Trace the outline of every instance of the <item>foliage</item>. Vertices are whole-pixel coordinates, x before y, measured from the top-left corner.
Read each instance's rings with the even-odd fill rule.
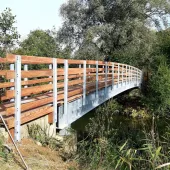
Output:
[[[62,50],[59,46],[58,42],[57,42],[55,34],[56,34],[55,29],[51,30],[52,31],[48,30],[46,31],[38,29],[38,30],[31,31],[27,38],[20,43],[20,47],[19,48],[14,50],[13,53],[22,55],[39,56],[44,57],[63,58],[69,58],[70,53],[69,49],[66,49]],[[48,66],[43,64],[39,64],[39,65],[30,66],[29,69],[39,69],[48,67]]]
[[[170,63],[170,30],[168,27],[168,29],[160,31],[157,33],[158,45],[160,54],[162,54],[166,56],[168,60],[168,63]]]
[[[114,100],[110,100],[108,103],[104,104],[104,106],[96,109],[96,112],[98,116],[94,117],[97,119],[91,119],[91,123],[89,123],[89,125],[86,129],[91,136],[99,136],[101,138],[111,135],[112,135],[112,126],[111,126],[113,115],[117,115],[122,109],[121,105],[120,105]],[[100,129],[100,131],[97,130]],[[107,131],[104,130],[107,129]],[[102,123],[101,121],[102,119]]]
[[[170,106],[170,70],[166,62],[166,58],[163,56],[159,56],[157,59],[157,60],[152,68],[153,69],[152,71],[149,79],[147,93],[145,97],[145,102],[148,107],[155,113],[159,113],[164,114],[168,106]]]
[[[11,50],[18,41],[18,40],[20,36],[17,31],[17,28],[13,26],[16,22],[15,17],[17,17],[13,15],[11,10],[10,8],[6,8],[0,15],[0,56],[5,56],[6,53],[11,51]]]
[[[168,163],[170,161],[169,156],[169,141],[170,137],[168,127],[165,131],[169,133],[164,133],[162,138],[160,138],[154,117],[150,125],[146,129],[146,125],[142,122],[142,127],[137,131],[136,129],[132,129],[128,130],[128,126],[120,124],[114,128],[113,125],[114,114],[112,114],[113,110],[108,111],[109,119],[101,115],[105,115],[105,111],[97,112],[96,110],[95,118],[91,119],[90,124],[87,125],[87,137],[80,141],[78,146],[78,159],[83,169],[105,169],[109,170],[114,169],[130,170],[135,169],[147,169],[154,170],[163,167],[163,169],[167,169]]]
[[[123,112],[124,112],[124,115],[127,115],[132,117],[133,118],[148,118],[149,116],[146,110],[139,107],[136,109],[132,107],[129,107],[125,108]]]
[[[20,48],[16,50],[16,53],[19,54],[26,55],[39,56],[50,57],[54,57],[54,59],[57,55],[57,47],[54,39],[47,31],[39,30],[34,30],[36,31],[31,31],[27,38],[21,42],[20,47]]]
[[[69,49],[65,49],[65,51],[60,48],[58,43],[56,39],[56,33],[55,29],[46,31],[38,29],[38,30],[31,31],[27,38],[20,43],[20,48],[15,50],[14,52],[18,54],[25,55],[39,56],[46,57],[51,57],[56,58],[56,57],[60,58],[69,57]]]
[[[149,59],[152,52],[152,47],[155,40],[155,33],[151,31],[147,27],[153,26],[160,27],[160,21],[164,21],[166,26],[166,22],[165,15],[169,12],[170,8],[169,3],[165,0],[132,0],[128,1],[124,0],[102,0],[94,0],[90,1],[84,0],[69,0],[68,3],[62,5],[61,10],[61,14],[63,17],[64,21],[63,25],[58,34],[60,42],[65,45],[72,48],[75,53],[75,57],[85,58],[83,59],[89,58],[96,59],[97,56],[101,60],[105,54],[106,55],[110,56],[110,60],[119,61],[128,63],[132,63],[135,65],[142,65],[147,63],[145,62]]]

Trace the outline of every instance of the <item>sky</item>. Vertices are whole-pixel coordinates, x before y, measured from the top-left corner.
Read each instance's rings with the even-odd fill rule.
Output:
[[[0,0],[0,13],[8,7],[12,9],[12,14],[16,16],[16,20],[18,22],[14,25],[16,26],[18,31],[21,36],[21,38],[25,38],[29,33],[32,30],[38,29],[39,28],[44,30],[48,29],[52,29],[53,26],[55,26],[57,30],[62,24],[62,18],[59,14],[59,9],[62,4],[68,1],[66,0]]]

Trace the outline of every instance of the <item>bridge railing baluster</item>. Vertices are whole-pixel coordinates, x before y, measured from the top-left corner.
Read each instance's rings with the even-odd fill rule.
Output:
[[[129,84],[130,78],[129,79],[130,75],[129,76],[130,72],[130,68],[128,64],[127,69],[127,77],[128,75],[127,80],[128,85]]]
[[[124,80],[123,82],[124,75],[124,65],[122,63],[122,87],[123,85]]]
[[[132,80],[132,76],[131,73],[132,75],[131,70],[131,66],[129,66],[129,82],[130,84]]]
[[[26,63],[24,66],[24,71],[28,71],[28,65]],[[28,81],[28,78],[24,78],[24,81]],[[27,88],[29,86],[25,85],[24,88]],[[23,97],[26,99],[27,97],[28,96]]]
[[[118,68],[117,75],[118,73],[117,82],[117,86],[119,89],[119,85],[120,73],[120,64],[118,62]]]
[[[13,71],[15,70],[15,65],[14,64],[10,64],[10,70]],[[10,79],[10,82],[14,82],[14,79]],[[11,87],[10,90],[14,90],[14,87]],[[13,100],[15,99],[10,99],[11,102],[15,101]]]
[[[133,74],[132,76],[133,72],[133,68],[131,66],[131,84],[133,81]]]
[[[98,72],[99,68],[98,70],[98,61],[96,61],[96,98],[98,98],[98,85],[99,81]]]
[[[87,104],[86,103],[86,61],[84,61],[83,66],[83,105]]]
[[[56,123],[57,121],[57,90],[58,92],[57,85],[57,59],[55,58],[53,58],[53,123]]]
[[[112,63],[112,91],[114,88],[114,63]]]
[[[21,126],[21,56],[17,55],[15,57],[15,130],[14,131],[15,135],[15,141],[20,141],[21,137],[20,134],[21,136],[20,132],[21,134],[21,128],[20,130]]]
[[[64,113],[67,119],[65,123],[68,125],[68,60],[64,60]]]
[[[135,76],[136,81],[136,85],[138,81],[138,72],[137,68],[135,68],[136,72],[136,78]]]
[[[52,70],[52,64],[49,64],[49,70]],[[52,76],[49,76],[49,78],[52,78]],[[49,82],[49,84],[52,84],[52,82]]]
[[[127,71],[127,66],[126,64],[125,76],[126,81],[125,79],[126,82],[125,83],[127,86],[127,73],[128,69]]]
[[[107,87],[108,73],[108,66],[106,61],[105,64],[105,95],[107,95]]]

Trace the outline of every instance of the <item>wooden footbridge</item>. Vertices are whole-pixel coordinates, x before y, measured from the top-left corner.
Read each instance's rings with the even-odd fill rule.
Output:
[[[139,87],[141,83],[142,71],[132,66],[124,64],[118,63],[98,61],[82,60],[77,60],[41,57],[13,55],[9,54],[4,58],[0,58],[0,65],[2,65],[0,72],[0,112],[3,116],[10,130],[15,132],[15,140],[19,141],[21,137],[20,134],[21,125],[25,124],[41,117],[48,115],[48,124],[55,123],[58,129],[63,129],[85,114],[109,99],[122,92],[132,88]]]

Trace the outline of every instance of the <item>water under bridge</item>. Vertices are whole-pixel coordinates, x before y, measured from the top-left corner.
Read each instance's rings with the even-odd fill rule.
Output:
[[[0,73],[0,111],[16,141],[20,141],[21,137],[21,129],[23,125],[48,115],[48,124],[55,124],[56,128],[61,129],[65,128],[91,110],[113,97],[127,90],[140,87],[142,76],[142,71],[132,66],[120,63],[86,60],[78,60],[53,58],[30,56],[24,56],[8,54],[5,58],[0,58],[0,64],[1,68]]]

